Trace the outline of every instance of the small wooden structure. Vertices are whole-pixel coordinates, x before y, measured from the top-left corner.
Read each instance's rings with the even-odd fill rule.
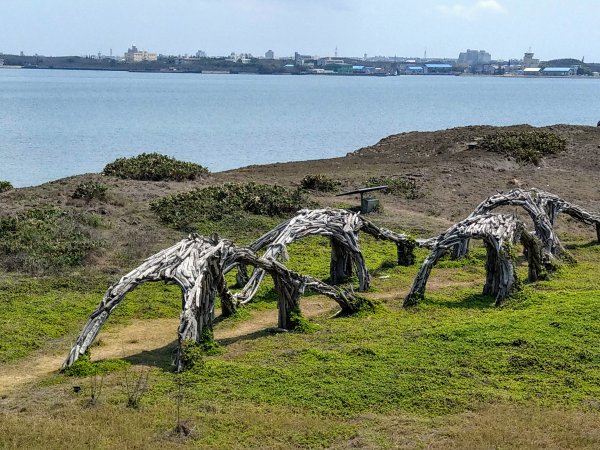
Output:
[[[376,199],[365,197],[365,194],[370,192],[387,189],[388,187],[387,185],[378,186],[363,188],[338,194],[335,196],[344,196],[349,195],[360,194],[361,202],[361,213],[366,214],[375,210],[376,209],[377,201]]]

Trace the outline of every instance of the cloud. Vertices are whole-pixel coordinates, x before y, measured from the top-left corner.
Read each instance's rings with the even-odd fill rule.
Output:
[[[451,5],[441,5],[437,7],[438,11],[445,15],[457,17],[469,20],[476,19],[481,15],[487,13],[500,14],[506,12],[506,9],[496,0],[480,0],[472,4],[466,5],[462,3],[458,3]]]

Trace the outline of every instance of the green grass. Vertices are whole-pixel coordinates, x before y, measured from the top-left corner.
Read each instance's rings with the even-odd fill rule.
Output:
[[[194,402],[202,403],[217,398],[222,402],[248,402],[278,407],[289,406],[317,414],[349,416],[374,410],[390,413],[408,412],[419,415],[432,416],[464,411],[483,403],[518,402],[567,407],[581,407],[591,399],[600,399],[600,350],[597,345],[600,339],[600,290],[593,286],[574,292],[565,289],[565,279],[557,278],[539,285],[540,289],[528,287],[525,298],[500,309],[491,306],[493,299],[479,295],[482,288],[447,288],[429,295],[418,309],[402,310],[392,301],[385,309],[374,314],[320,321],[318,330],[310,334],[287,334],[264,337],[247,345],[247,351],[233,358],[210,357],[201,372],[188,375],[200,387],[190,393]],[[159,393],[173,389],[173,377],[163,372],[156,387]],[[569,267],[562,270],[567,283],[587,268]]]
[[[52,340],[76,333],[100,302],[109,284],[108,280],[101,278],[84,278],[75,276],[71,278],[28,278],[21,276],[11,276],[0,279],[0,363],[12,361],[40,348]],[[162,283],[148,283],[133,291],[114,312],[109,321],[109,325],[122,324],[133,318],[177,317],[180,311],[180,288]]]
[[[184,374],[184,416],[199,432],[185,444],[198,447],[338,447],[359,438],[365,447],[398,446],[393,430],[424,427],[422,440],[435,421],[496,405],[507,405],[514,414],[546,408],[564,412],[554,418],[559,422],[573,411],[593,411],[600,403],[600,282],[596,273],[600,260],[600,248],[579,242],[568,246],[580,263],[564,266],[550,280],[526,285],[522,296],[494,309],[492,298],[481,295],[484,279],[484,249],[476,247],[468,260],[444,260],[434,268],[425,298],[418,307],[406,310],[400,306],[418,268],[393,266],[395,247],[363,236],[361,242],[374,282],[369,297],[383,300],[384,306],[374,312],[332,319],[325,316],[310,320],[317,325],[310,333],[258,334],[222,344],[220,354],[203,357],[203,364]],[[3,292],[9,292],[12,307],[0,309],[0,343],[8,339],[27,352],[30,348],[12,335],[51,323],[57,329],[39,336],[35,348],[56,336],[73,333],[100,300],[104,288],[101,282],[92,283],[8,278],[1,281]],[[94,429],[102,429],[113,414],[153,430],[151,436],[168,447],[173,443],[165,434],[174,424],[174,399],[178,391],[177,376],[166,366],[153,369],[149,392],[142,401],[142,413],[134,416],[118,406],[124,402],[118,371],[107,375],[105,398],[94,414],[81,410],[69,398],[50,415],[36,417],[37,434],[64,435],[58,417],[70,417],[69,423],[80,423],[73,410]],[[178,291],[172,286],[150,284],[131,293],[108,322],[113,325],[138,317],[175,317],[178,313]],[[323,238],[311,238],[290,246],[290,268],[322,278],[328,277],[329,249]],[[266,282],[255,303],[221,326],[234,326],[275,305],[272,289]],[[146,438],[131,431],[121,430],[115,422],[114,427],[122,442],[135,443]],[[55,385],[44,384],[43,389],[64,392],[67,378]],[[7,420],[5,434],[16,436],[19,425]],[[418,249],[419,263],[428,252]],[[524,276],[527,268],[520,266],[519,275]],[[501,416],[488,420],[502,423]],[[119,445],[105,435],[104,441]]]

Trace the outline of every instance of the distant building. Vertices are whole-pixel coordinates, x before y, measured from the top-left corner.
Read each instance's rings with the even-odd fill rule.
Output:
[[[295,52],[294,58],[295,64],[296,66],[300,66],[307,65],[307,62],[315,59],[312,56],[299,54],[298,52]]]
[[[573,75],[574,71],[572,67],[547,67],[542,70],[542,75],[547,76],[566,76]]]
[[[274,52],[272,50],[268,50],[265,54],[265,59],[272,59],[270,60],[274,59]]]
[[[346,62],[342,59],[336,59],[328,57],[324,58],[319,58],[317,61],[317,66],[320,67],[324,67],[328,65],[335,64],[343,64]]]
[[[0,66],[3,66],[4,64],[4,59],[0,59]]]
[[[459,54],[458,60],[458,64],[461,64],[469,66],[475,66],[489,64],[491,61],[491,54],[483,50],[475,50],[467,49],[467,51]]]
[[[450,74],[452,71],[452,65],[448,64],[440,64],[432,63],[430,64],[425,64],[424,67],[424,74]]]
[[[539,59],[533,59],[534,53],[530,52],[526,52],[525,54],[524,52],[523,63],[523,67],[524,69],[529,68],[537,68],[539,65]]]
[[[157,53],[150,53],[146,51],[139,51],[135,45],[131,45],[133,46],[124,54],[125,60],[128,63],[137,63],[151,61],[157,61]]]
[[[405,73],[411,75],[420,75],[424,74],[424,68],[421,66],[409,66],[405,68]]]
[[[541,69],[542,68],[536,67],[530,67],[523,69],[523,74],[526,75],[531,76],[535,76],[540,75]]]
[[[196,53],[196,58],[200,59],[201,58],[206,58],[207,56],[206,52],[202,51],[203,50],[198,50]]]

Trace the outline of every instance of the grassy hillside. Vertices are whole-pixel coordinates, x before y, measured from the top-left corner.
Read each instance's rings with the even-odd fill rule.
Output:
[[[361,235],[361,243],[374,285],[366,295],[379,304],[373,312],[335,319],[336,304],[318,295],[305,295],[300,304],[311,325],[306,333],[275,333],[276,305],[270,280],[263,285],[255,302],[228,319],[217,318],[215,333],[219,348],[181,376],[171,371],[181,297],[177,287],[162,283],[145,285],[132,292],[116,310],[90,352],[98,376],[72,377],[56,373],[78,331],[109,285],[149,254],[185,235],[161,223],[149,204],[166,195],[192,191],[199,187],[239,181],[274,182],[273,166],[249,168],[185,182],[144,182],[91,175],[62,180],[38,188],[16,189],[0,194],[3,215],[18,214],[47,203],[102,217],[102,226],[94,229],[93,238],[103,243],[77,265],[61,267],[61,272],[31,275],[17,271],[0,270],[0,448],[530,448],[596,448],[600,447],[600,282],[597,276],[600,254],[593,230],[561,217],[558,222],[559,235],[578,263],[563,266],[550,280],[529,284],[502,308],[493,308],[493,299],[482,295],[485,257],[483,247],[477,245],[465,261],[442,260],[433,270],[424,301],[416,308],[404,309],[400,306],[427,251],[417,250],[417,266],[396,267],[394,246]],[[345,187],[389,176],[410,180],[411,196],[402,191],[382,196],[384,211],[369,217],[377,223],[426,236],[443,229],[508,180],[541,187],[542,178],[561,195],[594,210],[600,203],[594,170],[599,164],[600,133],[586,127],[561,127],[566,150],[539,160],[538,165],[520,163],[500,153],[463,149],[465,139],[498,131],[487,127],[394,136],[348,157],[319,163],[320,171]],[[328,278],[330,250],[325,239],[311,238],[290,246],[289,268],[324,279]],[[198,218],[195,227],[206,234],[215,230],[243,244],[283,219],[249,214],[239,223]],[[282,164],[277,175],[285,186],[295,188],[317,163]],[[105,199],[71,199],[76,185],[99,180],[108,187]],[[356,200],[335,198],[332,193],[310,192],[310,201],[320,205],[352,205]],[[519,258],[518,274],[526,279],[526,262]]]

